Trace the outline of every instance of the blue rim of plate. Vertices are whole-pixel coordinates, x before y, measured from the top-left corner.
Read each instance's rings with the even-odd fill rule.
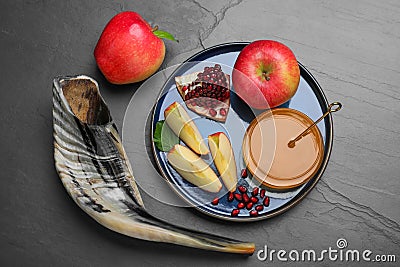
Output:
[[[157,166],[160,171],[162,176],[166,179],[168,184],[178,196],[191,206],[202,213],[215,218],[228,221],[244,222],[264,220],[281,214],[295,206],[313,189],[322,176],[329,161],[332,149],[333,139],[333,125],[332,116],[329,115],[323,120],[324,124],[323,130],[324,148],[324,156],[320,168],[312,178],[306,183],[298,188],[302,188],[292,197],[283,204],[273,208],[267,207],[259,216],[255,217],[245,216],[233,217],[227,214],[223,214],[210,203],[200,203],[177,185],[172,178],[166,162],[166,153],[158,150],[155,146],[153,140],[153,135],[157,121],[155,118],[160,112],[162,105],[162,101],[169,90],[171,83],[175,84],[174,77],[179,76],[185,73],[186,64],[205,61],[211,57],[227,53],[236,52],[238,53],[251,42],[233,42],[221,44],[208,48],[197,53],[180,64],[168,78],[162,88],[153,109],[151,125],[151,140],[153,153]],[[328,102],[322,88],[310,72],[299,62],[301,78],[305,81],[312,91],[317,100],[322,114],[328,111]],[[284,103],[282,106],[288,107]],[[271,198],[271,202],[275,199]]]

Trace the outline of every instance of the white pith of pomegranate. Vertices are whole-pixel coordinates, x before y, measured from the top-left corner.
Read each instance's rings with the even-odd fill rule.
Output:
[[[178,91],[189,109],[202,116],[221,122],[225,122],[229,111],[230,103],[230,76],[222,72],[220,64],[216,64],[212,67],[205,67],[203,72],[197,72],[182,76],[175,77],[175,80]]]

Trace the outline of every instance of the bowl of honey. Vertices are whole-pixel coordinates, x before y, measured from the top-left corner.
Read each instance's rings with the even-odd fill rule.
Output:
[[[244,136],[242,147],[243,158],[247,168],[254,178],[261,184],[273,189],[282,190],[295,188],[309,181],[316,173],[321,165],[324,155],[324,148],[323,139],[318,127],[313,127],[314,121],[305,114],[297,110],[289,108],[275,108],[264,112],[257,116],[250,124]],[[293,140],[302,133],[301,140],[294,143]]]

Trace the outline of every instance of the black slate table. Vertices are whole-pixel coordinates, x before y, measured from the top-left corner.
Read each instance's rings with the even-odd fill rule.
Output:
[[[318,185],[299,205],[279,217],[254,223],[242,224],[226,223],[209,219],[192,210],[165,205],[144,194],[144,202],[152,214],[179,225],[255,242],[257,251],[267,246],[271,249],[299,250],[335,247],[338,238],[345,238],[350,249],[371,250],[374,254],[395,255],[400,261],[400,88],[400,6],[398,1],[315,1],[311,0],[301,1],[213,1],[209,0],[187,1],[75,1],[18,0],[0,2],[0,53],[1,69],[0,114],[1,130],[0,149],[1,153],[0,220],[0,266],[179,266],[194,265],[248,266],[285,265],[289,263],[260,261],[256,254],[251,257],[221,254],[137,240],[120,235],[103,228],[78,208],[66,193],[54,169],[52,129],[52,100],[51,85],[53,77],[63,74],[87,74],[100,82],[101,92],[121,130],[125,109],[141,83],[117,87],[107,82],[97,68],[93,56],[93,49],[105,24],[117,13],[126,10],[136,11],[149,21],[172,33],[179,39],[180,43],[166,42],[167,53],[162,69],[177,64],[198,51],[220,43],[261,39],[274,39],[287,44],[321,84],[329,100],[342,102],[345,108],[334,116],[335,131],[333,152],[327,169]],[[288,262],[294,265],[355,265],[364,266],[365,262],[326,261],[320,262]],[[384,263],[389,267],[396,263]]]

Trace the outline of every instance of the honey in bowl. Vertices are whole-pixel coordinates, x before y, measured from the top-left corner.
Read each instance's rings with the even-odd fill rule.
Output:
[[[288,146],[289,142],[295,138],[314,123],[308,116],[301,112],[290,108],[277,108],[265,112],[256,117],[249,126],[245,134],[242,147],[244,160],[248,169],[255,179],[266,186],[277,189],[290,189],[302,185],[311,179],[315,174],[319,168],[322,162],[324,151],[322,135],[317,127],[311,127],[303,137],[292,146]]]

